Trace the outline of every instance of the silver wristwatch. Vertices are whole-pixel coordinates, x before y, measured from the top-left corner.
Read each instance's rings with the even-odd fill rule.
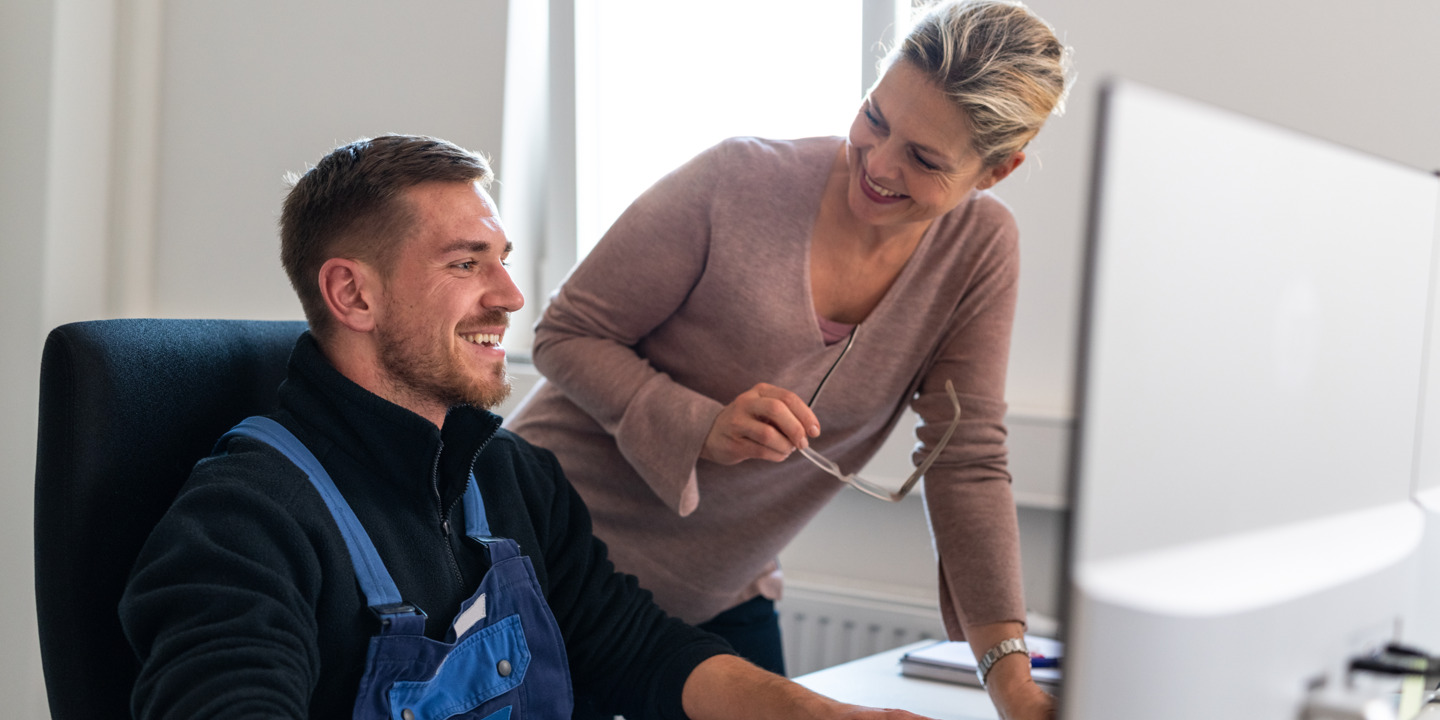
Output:
[[[991,647],[980,660],[977,667],[977,675],[982,687],[986,686],[986,680],[990,670],[995,663],[1004,656],[1014,653],[1025,653],[1028,657],[1028,649],[1023,638],[1013,637],[1004,640]]]

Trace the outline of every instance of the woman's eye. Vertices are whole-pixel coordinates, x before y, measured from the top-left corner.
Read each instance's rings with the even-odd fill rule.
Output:
[[[870,102],[866,102],[859,110],[865,114],[865,120],[875,127],[883,129],[887,125],[880,121],[880,115],[876,115],[876,111],[870,107]]]
[[[918,153],[914,153],[913,155],[916,161],[923,167],[929,170],[934,170],[938,169],[938,166],[928,161]]]

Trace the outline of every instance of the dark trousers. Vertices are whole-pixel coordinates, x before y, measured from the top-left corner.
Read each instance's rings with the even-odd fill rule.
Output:
[[[760,667],[781,675],[785,674],[784,660],[778,615],[771,600],[761,595],[721,613],[714,618],[696,626],[726,639],[739,655]],[[601,713],[595,709],[592,698],[576,694],[574,720],[609,720],[610,716]]]
[[[786,675],[778,614],[775,609],[773,601],[762,596],[756,597],[726,611],[697,627],[720,636],[728,641],[739,655],[760,667],[780,675]]]

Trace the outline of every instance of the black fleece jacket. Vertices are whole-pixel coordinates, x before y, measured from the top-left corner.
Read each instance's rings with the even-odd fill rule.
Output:
[[[514,538],[531,561],[566,643],[575,690],[597,697],[604,709],[635,718],[681,718],[680,690],[693,668],[709,656],[730,652],[722,640],[665,616],[629,575],[616,574],[602,543],[591,534],[588,513],[552,455],[499,428],[500,417],[466,406],[451,409],[441,430],[419,416],[366,391],[336,371],[307,332],[295,346],[275,419],[293,432],[320,460],[368,533],[405,600],[427,612],[426,635],[441,640],[462,601],[473,593],[489,566],[485,552],[465,537],[462,492],[473,465],[493,534]],[[320,496],[300,470],[270,446],[242,438],[228,442],[228,452],[201,461],[144,547],[119,608],[124,629],[143,666],[131,703],[136,718],[350,718],[370,639],[379,624],[364,604],[344,541]]]

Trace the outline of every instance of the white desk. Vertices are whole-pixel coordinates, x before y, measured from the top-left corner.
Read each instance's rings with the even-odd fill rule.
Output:
[[[886,707],[902,709],[939,720],[996,720],[999,716],[984,690],[954,684],[901,676],[899,661],[905,652],[925,646],[934,641],[925,640],[798,677],[794,681],[817,692],[845,702],[875,707]]]

